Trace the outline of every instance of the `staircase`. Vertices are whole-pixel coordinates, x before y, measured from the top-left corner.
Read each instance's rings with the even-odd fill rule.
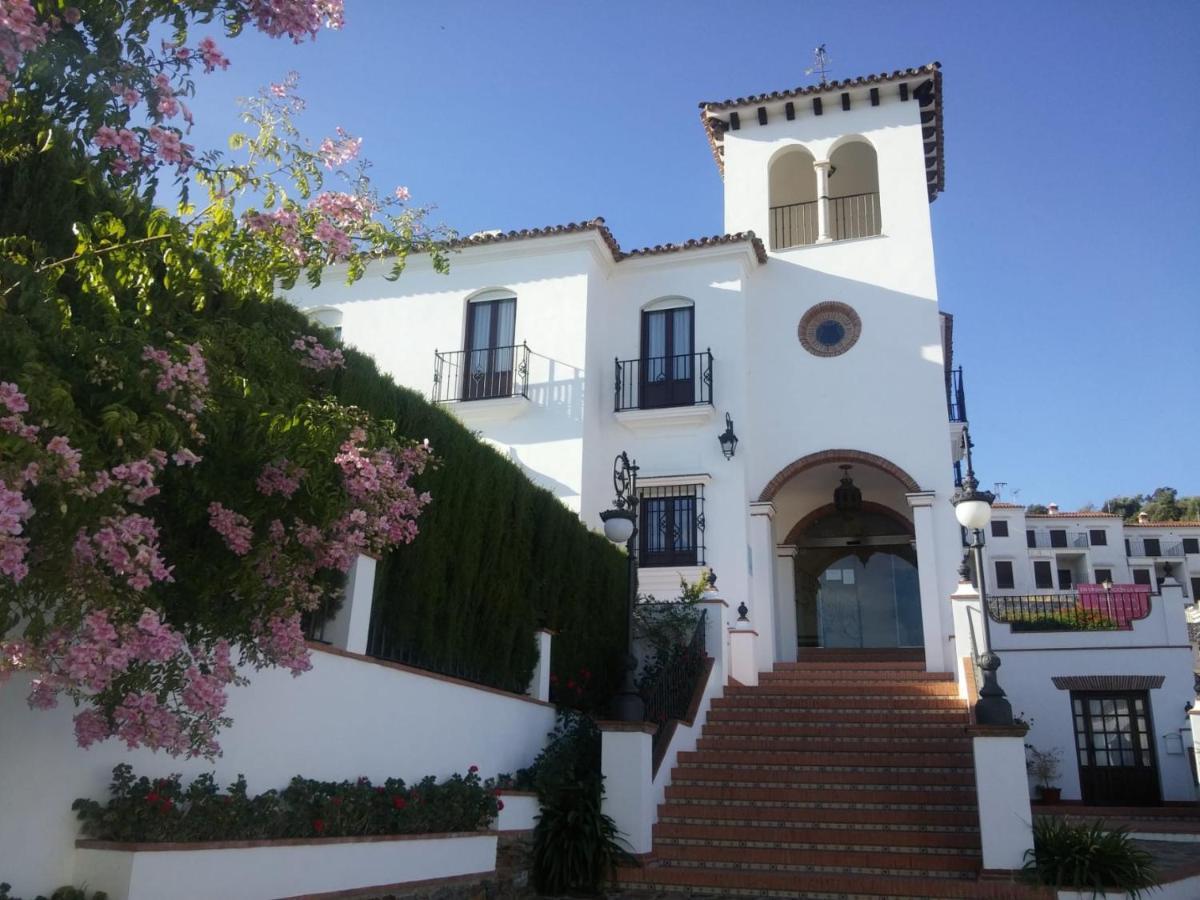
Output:
[[[754,687],[732,686],[712,706],[695,752],[681,753],[654,831],[653,851],[640,868],[621,868],[616,879],[626,894],[828,898],[1021,898],[1041,895],[1009,882],[979,880],[981,861],[971,740],[964,732],[969,716],[951,675],[926,672],[921,651],[804,650],[798,663],[779,664]]]

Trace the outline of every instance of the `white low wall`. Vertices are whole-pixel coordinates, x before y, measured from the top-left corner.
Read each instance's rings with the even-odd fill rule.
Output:
[[[1142,892],[1143,897],[1151,897],[1155,900],[1196,900],[1200,895],[1200,876],[1192,876],[1178,881],[1169,882]],[[1125,900],[1133,895],[1124,893],[1060,890],[1057,893],[1057,900]]]
[[[517,791],[500,791],[499,798],[503,806],[493,824],[494,829],[502,832],[529,831],[535,828],[540,812],[540,806],[536,793]]]
[[[489,873],[495,870],[497,835],[475,834],[268,842],[237,842],[214,847],[173,844],[163,848],[116,844],[103,847],[80,847],[75,850],[74,882],[107,893],[110,900],[203,900],[260,900],[393,885],[405,882]]]
[[[113,766],[127,761],[138,775],[161,776],[180,771],[186,778],[212,770],[222,786],[244,773],[252,794],[284,786],[293,775],[332,780],[397,776],[411,781],[430,774],[443,778],[477,764],[483,777],[528,766],[541,749],[554,723],[554,708],[548,704],[350,655],[313,648],[312,670],[295,679],[281,669],[255,673],[252,685],[231,690],[228,710],[235,724],[220,736],[224,756],[214,761],[177,759],[143,750],[131,752],[114,739],[83,751],[75,745],[69,703],[51,711],[33,711],[27,707],[28,678],[14,677],[0,688],[0,881],[10,881],[17,896],[47,892],[72,881],[73,848],[79,827],[70,804],[78,797],[105,800]]]

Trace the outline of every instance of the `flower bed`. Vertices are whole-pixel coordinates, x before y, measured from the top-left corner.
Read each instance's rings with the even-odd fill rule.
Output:
[[[81,799],[74,803],[86,839],[76,841],[75,881],[106,891],[113,900],[170,897],[180,900],[226,897],[265,898],[397,885],[402,883],[492,872],[495,867],[496,833],[484,831],[504,806],[492,784],[482,782],[474,765],[465,777],[457,774],[439,783],[431,776],[411,786],[396,778],[375,785],[369,778],[338,782],[295,778],[283,789],[250,796],[242,776],[221,793],[211,775],[201,775],[184,787],[178,775],[153,780],[135,777],[129,765],[116,766],[107,803]]]
[[[74,803],[85,836],[107,842],[143,843],[265,840],[295,838],[316,838],[470,832],[486,828],[498,813],[499,801],[491,784],[483,784],[474,765],[465,777],[457,774],[438,784],[432,775],[409,787],[402,779],[388,779],[378,786],[365,777],[355,781],[327,782],[295,777],[285,789],[249,796],[245,780],[241,776],[222,794],[211,775],[200,775],[184,789],[177,774],[162,779],[137,778],[127,764],[115,766],[107,804],[81,798]]]

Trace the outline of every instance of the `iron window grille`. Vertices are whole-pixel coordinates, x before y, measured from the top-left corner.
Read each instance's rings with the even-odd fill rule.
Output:
[[[640,567],[695,566],[705,564],[705,522],[703,485],[699,484],[677,485],[639,488],[639,563]]]

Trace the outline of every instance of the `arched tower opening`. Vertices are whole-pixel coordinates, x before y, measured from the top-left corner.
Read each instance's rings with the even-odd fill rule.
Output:
[[[783,150],[769,164],[769,205],[771,250],[815,243],[818,237],[817,182],[813,156],[805,147],[797,145]]]
[[[851,137],[836,147],[830,155],[829,186],[829,230],[831,239],[840,240],[872,236],[881,234],[881,216],[877,154],[874,148],[865,138]]]

